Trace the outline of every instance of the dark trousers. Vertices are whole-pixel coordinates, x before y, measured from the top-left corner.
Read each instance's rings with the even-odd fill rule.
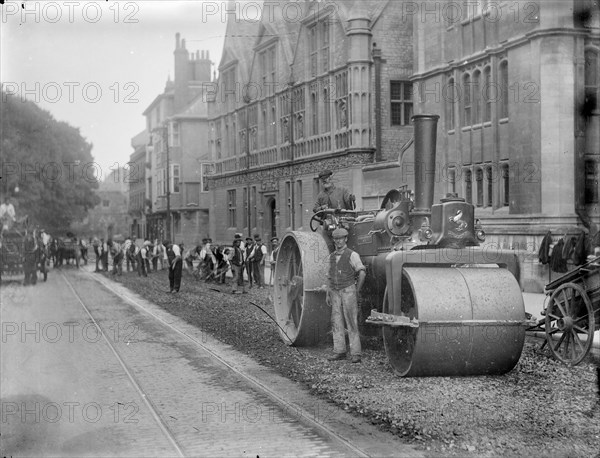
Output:
[[[108,252],[106,252],[101,255],[101,257],[102,269],[107,272],[108,270]]]
[[[136,254],[136,260],[138,276],[143,276],[147,277],[147,268],[145,260],[142,257],[141,253]]]
[[[243,278],[244,265],[239,265],[232,264],[231,267],[233,275],[232,287],[232,291],[235,292],[237,291],[237,287],[240,286],[242,287],[242,291],[245,291],[245,288]]]
[[[249,262],[246,262],[243,267],[247,274],[249,283],[249,287],[252,287],[253,282],[253,278],[252,271],[253,271],[252,266],[253,263]],[[243,272],[242,275],[243,277]]]
[[[24,264],[24,275],[25,273],[24,281],[24,285],[35,285],[37,281],[37,273],[36,264],[35,260],[26,260]]]
[[[113,261],[113,269],[112,274],[114,275],[118,274],[119,276],[122,275],[122,265],[124,254],[120,251],[118,254],[114,256]]]
[[[128,252],[126,255],[126,264],[127,272],[131,271],[130,270],[130,265],[131,267],[131,269],[135,270],[136,268],[136,266],[137,258]]]
[[[182,273],[183,264],[181,259],[176,261],[174,267],[169,266],[169,277],[170,291],[179,291],[181,283]]]
[[[254,281],[259,287],[264,287],[264,278],[262,273],[262,269],[261,262],[252,262],[252,269],[253,273]]]

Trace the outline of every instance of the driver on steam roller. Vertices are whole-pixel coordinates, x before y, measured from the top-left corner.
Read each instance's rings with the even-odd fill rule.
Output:
[[[333,184],[332,179],[333,172],[330,170],[323,170],[318,176],[322,184],[322,191],[318,194],[316,203],[313,209],[314,213],[327,209],[334,209],[353,210],[355,207],[355,196],[346,189],[341,187],[337,187]]]

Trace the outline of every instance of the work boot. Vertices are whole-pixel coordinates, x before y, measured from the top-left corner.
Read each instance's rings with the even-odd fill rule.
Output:
[[[345,353],[334,353],[334,354],[328,357],[328,361],[333,361],[345,359],[346,355]]]
[[[361,356],[359,355],[353,355],[351,359],[351,362],[354,363],[360,363],[361,361]]]

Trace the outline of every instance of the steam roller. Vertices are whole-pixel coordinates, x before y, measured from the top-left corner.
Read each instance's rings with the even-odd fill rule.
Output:
[[[282,240],[275,268],[273,300],[281,337],[287,345],[310,346],[330,341],[330,308],[327,303],[329,257],[333,250],[331,234],[338,226],[348,230],[348,247],[357,252],[366,268],[367,276],[359,297],[359,319],[361,335],[372,335],[380,329],[387,358],[394,371],[401,376],[457,376],[502,374],[511,370],[519,360],[525,340],[525,329],[532,324],[526,319],[522,293],[518,282],[519,274],[517,258],[515,252],[484,245],[485,233],[475,215],[474,206],[451,192],[433,205],[435,177],[425,171],[435,170],[437,115],[414,115],[415,193],[404,187],[388,191],[379,209],[365,211],[327,209],[314,214],[310,225],[312,232],[289,231]]]

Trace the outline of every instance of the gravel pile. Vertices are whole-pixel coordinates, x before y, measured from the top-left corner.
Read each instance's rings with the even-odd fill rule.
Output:
[[[180,294],[168,294],[168,278],[165,270],[143,279],[132,273],[123,275],[119,280],[132,290],[239,350],[295,381],[305,384],[314,394],[366,419],[397,436],[398,440],[415,445],[431,457],[460,456],[503,456],[600,457],[600,407],[597,403],[595,363],[593,354],[577,367],[569,368],[552,359],[546,351],[539,351],[541,340],[528,337],[519,363],[510,373],[501,376],[402,378],[395,375],[389,367],[381,339],[377,337],[363,339],[363,360],[361,364],[352,364],[348,361],[329,362],[325,359],[331,352],[331,345],[314,348],[291,348],[283,343],[272,320],[252,302],[274,317],[268,289],[251,289],[248,295],[231,295],[225,286],[197,282],[185,271]]]

